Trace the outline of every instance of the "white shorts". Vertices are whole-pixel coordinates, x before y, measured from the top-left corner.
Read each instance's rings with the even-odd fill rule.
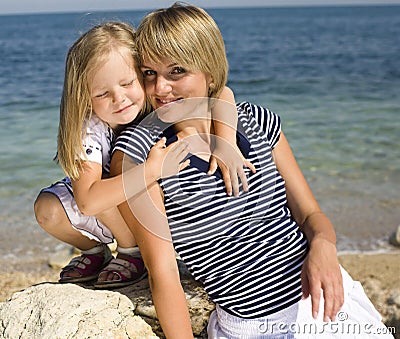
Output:
[[[217,305],[215,310],[211,313],[207,330],[209,339],[252,339],[271,338],[278,339],[300,338],[304,339],[335,338],[345,339],[372,338],[394,338],[388,328],[382,323],[380,315],[366,295],[360,283],[352,280],[348,273],[342,268],[345,299],[344,304],[338,313],[335,322],[323,323],[323,300],[321,300],[318,319],[314,320],[311,315],[311,298],[309,297],[283,310],[264,318],[252,319],[245,319],[234,316],[223,310]]]
[[[45,192],[53,194],[59,199],[73,228],[77,230],[90,239],[103,243],[108,244],[113,242],[113,236],[110,230],[93,216],[84,216],[79,209],[74,198],[71,182],[69,178],[65,178],[62,180],[57,182],[49,187],[42,189],[40,193]]]

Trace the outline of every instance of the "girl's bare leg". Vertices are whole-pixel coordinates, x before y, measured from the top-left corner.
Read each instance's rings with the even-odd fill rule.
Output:
[[[34,203],[34,210],[37,222],[45,231],[59,240],[69,244],[81,250],[88,250],[99,244],[95,240],[91,240],[75,229],[72,226],[60,202],[56,196],[50,193],[41,192]]]
[[[100,221],[110,229],[119,246],[124,248],[128,248],[137,246],[136,241],[132,233],[119,212],[118,208],[116,206],[107,210],[96,216],[96,218]]]
[[[45,231],[60,241],[67,243],[83,251],[86,251],[95,248],[98,242],[94,240],[91,240],[75,229],[72,226],[59,199],[55,195],[45,192],[41,192],[34,203],[34,210],[37,222]],[[82,273],[74,269],[66,269],[64,268],[61,273],[61,278],[78,277],[82,276]],[[98,254],[103,256],[103,251]]]
[[[114,207],[96,216],[96,217],[111,230],[116,240],[118,245],[118,249],[123,251],[127,253],[118,252],[117,258],[125,260],[132,260],[129,255],[133,255],[135,257],[140,257],[140,253],[135,239],[132,233],[119,212],[118,207]],[[119,280],[121,277],[111,271],[106,270],[99,275],[98,282],[111,281]],[[141,264],[140,262],[137,268],[139,272],[142,266],[144,268],[144,264],[140,258]],[[123,269],[124,273],[128,275],[133,272],[129,273]]]

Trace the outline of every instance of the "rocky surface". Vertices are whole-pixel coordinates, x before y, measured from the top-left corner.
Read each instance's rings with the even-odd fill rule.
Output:
[[[63,285],[46,283],[30,287],[22,292],[15,293],[11,299],[0,306],[1,323],[0,328],[3,338],[49,338],[53,337],[64,338],[157,338],[150,325],[134,313],[134,308],[129,298],[122,294],[108,291],[93,291],[85,289],[77,285],[69,284]]]
[[[113,291],[96,291],[91,285],[56,284],[59,268],[72,254],[68,251],[51,258],[52,269],[45,265],[36,265],[40,270],[28,272],[14,266],[15,272],[3,272],[0,266],[0,301],[9,300],[0,304],[0,338],[54,338],[55,333],[61,338],[164,338],[156,316],[147,279],[133,285]],[[354,279],[361,281],[368,296],[381,314],[386,325],[395,328],[396,338],[400,338],[400,292],[399,275],[400,251],[391,253],[379,254],[349,254],[340,256],[341,263]],[[208,299],[203,289],[190,275],[181,263],[180,268],[181,278],[188,302],[192,321],[193,330],[197,338],[206,338],[206,326],[209,315],[215,306]]]
[[[7,302],[0,303],[0,338],[30,338],[53,338],[56,333],[58,338],[141,338],[164,338],[153,304],[147,278],[138,283],[113,291],[105,291],[95,290],[89,285],[42,283],[32,286],[20,292],[14,293]],[[210,312],[214,309],[214,304],[208,300],[207,296],[200,284],[193,279],[182,264],[180,263],[181,280],[189,306],[193,332],[197,338],[206,338],[206,327]],[[170,311],[173,312],[173,304]]]
[[[400,224],[395,231],[390,235],[389,239],[389,243],[392,245],[400,248]]]
[[[391,327],[394,334],[395,338],[400,339],[400,253],[398,251],[391,253],[361,254],[349,254],[339,256],[340,262],[346,270],[350,273],[354,280],[360,281],[366,293],[376,308],[380,313],[386,326]]]

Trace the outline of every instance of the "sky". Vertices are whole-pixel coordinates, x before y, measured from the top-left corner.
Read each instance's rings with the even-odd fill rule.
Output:
[[[0,5],[0,14],[38,13],[55,12],[76,12],[99,11],[111,11],[161,8],[170,6],[175,0],[1,0]],[[331,5],[378,5],[391,4],[400,5],[400,0],[193,0],[189,1],[187,0],[185,2],[198,6],[206,8],[229,7],[248,7],[281,6],[298,6]]]

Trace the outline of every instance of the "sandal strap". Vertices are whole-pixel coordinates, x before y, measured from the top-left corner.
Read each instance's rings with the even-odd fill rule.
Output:
[[[84,270],[93,264],[93,266],[98,266],[102,264],[104,260],[104,256],[92,255],[82,255],[71,259],[71,261],[62,269],[65,270],[71,269],[73,268],[78,269],[82,269]]]
[[[110,260],[112,261],[102,270],[101,274],[104,272],[111,273],[115,274],[119,276],[122,281],[132,278],[132,276],[138,273],[143,271],[144,267],[143,260],[139,257],[132,257],[132,259],[118,258]]]
[[[98,273],[103,267],[109,263],[112,257],[110,249],[105,249],[104,251],[97,254],[83,254],[80,256],[72,258],[70,262],[63,268],[60,274],[61,278],[67,272],[73,270],[77,271],[82,277],[92,275]]]

